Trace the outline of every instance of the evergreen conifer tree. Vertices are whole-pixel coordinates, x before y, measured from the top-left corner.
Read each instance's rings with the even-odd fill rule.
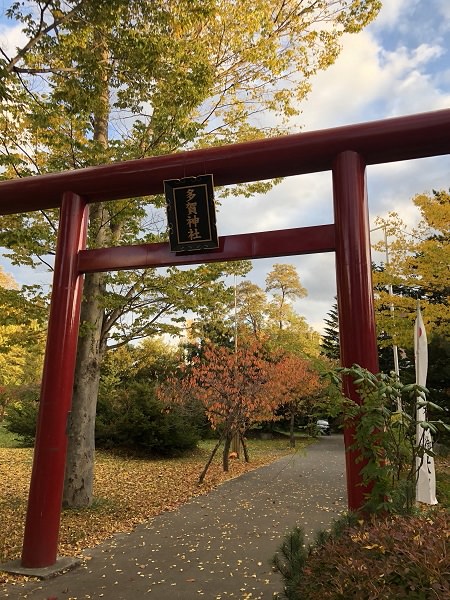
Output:
[[[339,360],[340,356],[339,331],[338,309],[336,299],[327,316],[324,320],[326,326],[324,330],[324,335],[322,336],[321,353],[322,354],[330,358]]]

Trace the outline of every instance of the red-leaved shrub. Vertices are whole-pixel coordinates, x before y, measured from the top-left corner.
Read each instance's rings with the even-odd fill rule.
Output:
[[[374,518],[368,522],[345,529],[342,535],[330,539],[322,546],[315,547],[307,559],[296,589],[294,597],[303,600],[329,599],[338,600],[398,600],[404,598],[410,600],[441,600],[450,599],[450,520],[448,511],[436,510],[425,516],[391,516],[387,518]]]

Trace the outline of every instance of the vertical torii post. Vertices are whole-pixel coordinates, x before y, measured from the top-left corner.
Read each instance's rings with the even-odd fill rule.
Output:
[[[345,151],[338,155],[333,164],[333,189],[336,237],[336,263],[338,310],[340,326],[340,342],[341,364],[347,368],[356,363],[374,373],[379,371],[374,305],[373,300],[368,206],[365,175],[365,162],[357,152]],[[349,449],[354,440],[354,429],[346,426],[344,433],[346,453],[347,486],[349,510],[357,511],[364,505],[367,488],[362,486],[361,463],[356,463],[357,453]],[[344,394],[357,402],[362,403],[350,380],[346,379],[344,383]]]
[[[85,201],[76,194],[67,191],[62,197],[53,282],[53,287],[37,429],[36,442],[25,529],[21,566],[35,569],[52,565],[56,562],[67,447],[67,421],[71,406],[83,280],[78,271],[78,252],[85,248],[87,231],[88,211]]]
[[[0,182],[0,215],[59,207],[63,198],[41,402],[23,553],[23,566],[33,568],[46,567],[55,563],[67,444],[65,433],[66,422],[70,407],[75,360],[81,289],[78,266],[78,256],[85,243],[87,213],[83,198],[88,202],[100,202],[161,193],[163,180],[204,172],[214,173],[216,184],[223,185],[332,170],[335,206],[335,226],[338,298],[341,335],[342,364],[349,367],[355,362],[373,372],[378,372],[378,365],[372,292],[367,200],[365,186],[365,163],[369,165],[450,154],[450,109],[440,111],[244,143],[217,148],[204,149],[60,173]],[[353,453],[347,453],[347,482],[350,510],[357,510],[363,505],[364,495],[358,466]],[[154,263],[148,257],[148,248],[125,248],[118,262],[116,251],[108,269],[152,267]],[[257,258],[296,254],[290,242],[286,254],[271,254],[267,247],[274,243],[273,233],[266,233],[258,245],[250,235],[250,251],[245,251],[239,258]],[[347,451],[353,440],[353,433],[350,429],[345,437]],[[346,393],[358,402],[350,383],[346,382]],[[146,260],[130,265],[130,257],[137,257],[135,253]],[[157,264],[161,267],[161,246],[157,246]],[[80,196],[66,191],[76,189]],[[101,256],[112,251],[103,248]],[[165,259],[163,265],[176,264]],[[315,242],[313,252],[319,251]]]

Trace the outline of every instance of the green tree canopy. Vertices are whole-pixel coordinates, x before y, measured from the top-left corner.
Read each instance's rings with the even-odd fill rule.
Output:
[[[427,194],[418,194],[412,199],[422,215],[418,226],[410,232],[396,213],[391,213],[388,219],[378,221],[386,230],[389,247],[389,263],[374,271],[376,317],[380,343],[386,347],[396,343],[400,348],[400,376],[403,381],[415,381],[414,356],[414,325],[417,303],[419,299],[427,334],[429,362],[427,382],[433,402],[450,409],[450,371],[449,367],[450,345],[450,287],[449,283],[450,247],[450,195],[445,189]],[[392,285],[393,295],[388,291]]]
[[[378,219],[377,223],[386,229],[389,253],[389,265],[385,264],[383,269],[374,271],[374,282],[377,291],[375,301],[378,329],[388,333],[391,339],[400,346],[411,347],[413,343],[413,327],[416,314],[417,300],[420,300],[424,321],[429,335],[434,334],[450,336],[449,270],[450,260],[450,194],[443,190],[427,194],[419,194],[413,198],[413,202],[420,209],[421,218],[417,227],[410,231],[397,213],[390,213],[387,219]],[[384,241],[374,247],[384,251]],[[389,291],[389,284],[393,287],[393,295]],[[390,309],[391,303],[394,307],[393,314]]]
[[[26,39],[14,55],[2,50],[0,60],[0,93],[6,100],[0,108],[0,170],[4,178],[19,177],[169,153],[180,150],[259,138],[280,133],[310,89],[310,80],[316,71],[332,64],[339,52],[342,34],[358,32],[378,14],[380,0],[306,0],[255,0],[110,0],[86,1],[35,0],[29,3],[11,2],[5,15],[21,24]],[[99,379],[99,369],[109,336],[118,344],[153,331],[158,318],[167,313],[155,307],[160,300],[168,310],[189,310],[183,291],[188,287],[188,276],[169,269],[165,289],[170,287],[174,297],[160,297],[161,276],[152,272],[113,276],[93,273],[85,278],[82,313],[83,334],[79,341],[68,458],[65,503],[88,504],[92,501],[93,461],[92,432]],[[132,199],[90,206],[89,247],[100,247],[165,239],[165,219],[160,215],[161,197]],[[36,264],[43,261],[51,265],[58,219],[55,210],[15,216],[0,219],[0,244],[10,250],[11,259],[18,264]],[[211,273],[203,278],[204,286],[196,285],[197,300],[215,280]],[[245,187],[245,193],[269,188],[271,183]],[[182,289],[170,283],[185,277]],[[150,330],[145,331],[145,320],[150,319]],[[221,272],[235,272],[230,266]],[[257,115],[264,115],[263,125]]]
[[[272,293],[271,310],[272,317],[278,324],[279,329],[283,329],[285,325],[285,321],[288,319],[291,307],[289,301],[301,298],[307,296],[307,291],[302,285],[296,269],[293,265],[285,264],[274,264],[272,271],[266,276],[266,291]]]

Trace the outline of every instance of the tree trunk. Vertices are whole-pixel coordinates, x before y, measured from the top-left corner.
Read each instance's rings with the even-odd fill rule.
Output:
[[[199,477],[199,484],[203,483],[205,477],[210,465],[211,464],[216,453],[222,442],[223,438],[223,436],[221,436],[218,441],[211,454],[202,472]]]
[[[86,277],[84,289],[84,300],[81,309],[81,321],[84,331],[78,342],[78,347],[71,415],[69,420],[68,435],[68,444],[63,501],[64,506],[77,507],[88,506],[92,503],[93,495],[95,440],[95,422],[97,399],[100,376],[100,367],[102,356],[101,332],[103,317],[103,310],[100,302],[103,274],[91,274]]]
[[[295,413],[292,409],[290,417],[290,446],[291,448],[295,448],[295,443],[296,445],[295,438]]]
[[[229,433],[226,434],[223,453],[223,470],[224,472],[228,472],[229,468],[229,456],[231,443],[233,435]]]
[[[104,312],[102,301],[105,277],[103,273],[86,274],[84,286],[80,320],[82,333],[79,335],[71,414],[68,425],[68,442],[63,499],[63,506],[78,507],[90,506],[93,499],[95,441],[95,421],[100,375],[100,367],[107,341],[102,338],[102,331]],[[98,79],[99,90],[97,107],[94,116],[93,140],[105,151],[108,146],[109,95],[109,53],[104,32],[97,28],[94,33],[93,51],[97,56],[99,68]],[[108,210],[100,204],[94,204],[90,210],[90,224],[89,239],[92,247],[104,247],[109,245]],[[97,162],[104,162],[106,154],[98,151]]]
[[[231,452],[235,453],[236,454],[236,458],[240,458],[241,448],[241,440],[240,435],[237,431],[233,436],[231,444]]]
[[[244,459],[246,463],[249,463],[250,462],[247,445],[245,441],[244,435],[241,435],[240,438],[243,450],[244,455]]]

